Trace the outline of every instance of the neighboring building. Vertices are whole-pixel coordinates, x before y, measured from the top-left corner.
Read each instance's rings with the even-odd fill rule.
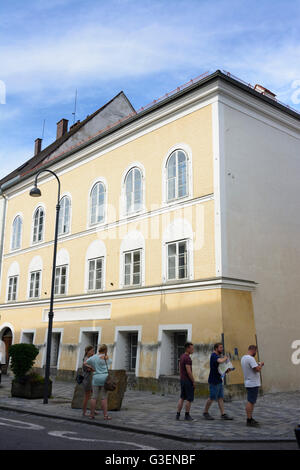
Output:
[[[51,363],[53,373],[71,377],[81,363],[86,344],[108,343],[114,369],[127,368],[132,383],[141,388],[172,387],[178,372],[178,360],[187,339],[194,343],[193,372],[200,383],[207,384],[210,351],[214,342],[223,340],[236,368],[227,378],[227,386],[235,391],[243,382],[239,359],[257,338],[260,356],[266,363],[263,373],[263,385],[266,390],[294,390],[299,388],[299,367],[291,362],[293,340],[300,339],[299,295],[298,290],[300,253],[299,244],[300,233],[298,188],[300,173],[300,114],[279,103],[272,92],[258,85],[255,89],[218,70],[136,113],[123,93],[81,123],[77,123],[68,130],[66,120],[59,121],[57,141],[41,151],[41,140],[36,140],[35,156],[0,182],[3,197],[7,200],[4,216],[5,230],[1,276],[0,319],[0,340],[11,335],[11,342],[34,342],[40,350],[36,366],[44,367],[50,289],[57,182],[49,173],[42,173],[39,180],[42,197],[36,200],[28,196],[36,173],[40,168],[50,168],[58,174],[62,185],[61,211],[55,287],[55,303]]]

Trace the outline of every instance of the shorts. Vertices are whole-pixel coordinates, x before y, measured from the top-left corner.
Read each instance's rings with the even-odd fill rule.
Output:
[[[187,401],[192,402],[194,401],[194,388],[193,383],[189,380],[180,380],[181,389],[181,393],[180,398]]]
[[[257,387],[246,387],[247,391],[247,399],[251,404],[255,404],[257,400],[259,389],[258,385]]]
[[[94,399],[98,400],[99,397],[99,395],[101,400],[107,399],[107,390],[105,390],[104,386],[97,386],[93,385],[92,390],[92,399]]]
[[[224,398],[224,394],[223,383],[218,383],[220,384],[209,384],[209,388],[210,394],[209,396],[210,400],[215,400],[222,399]]]

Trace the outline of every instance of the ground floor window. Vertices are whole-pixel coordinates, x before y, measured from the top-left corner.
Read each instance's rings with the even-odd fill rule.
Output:
[[[135,371],[136,367],[137,352],[138,342],[138,334],[136,333],[128,333],[127,338],[127,370],[130,371]]]
[[[185,350],[184,346],[187,340],[187,334],[186,330],[181,332],[174,332],[172,341],[173,343],[172,353],[173,357],[173,374],[175,375],[179,375],[180,371],[179,370],[179,361],[182,354],[184,354]]]
[[[57,367],[58,363],[58,359],[60,350],[61,334],[62,333],[57,332],[53,332],[55,333],[52,333],[51,350],[50,361],[50,366],[53,367]]]
[[[22,337],[22,343],[31,344],[33,344],[34,336],[34,332],[23,332]]]
[[[113,367],[116,369],[124,369],[128,372],[137,373],[138,375],[139,351],[139,330],[131,330],[129,326],[128,331],[125,327],[120,327],[117,331],[116,338],[115,342],[116,342],[114,353],[114,362]]]

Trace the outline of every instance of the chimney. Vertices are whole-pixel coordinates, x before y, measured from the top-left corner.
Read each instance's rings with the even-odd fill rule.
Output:
[[[42,139],[41,138],[37,138],[35,141],[34,150],[34,156],[38,154],[41,150],[42,143]]]
[[[68,130],[68,120],[66,119],[61,119],[57,124],[57,131],[56,140],[63,136]]]
[[[275,94],[266,88],[261,85],[257,84],[256,84],[254,88],[256,91],[275,100],[276,98],[276,94]]]

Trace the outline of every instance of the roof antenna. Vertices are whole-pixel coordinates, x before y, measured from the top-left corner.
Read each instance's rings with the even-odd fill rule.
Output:
[[[73,114],[72,112],[73,118],[73,125],[75,122],[76,113],[77,97],[77,90],[76,88],[75,95],[74,110]]]
[[[41,138],[43,139],[44,137],[45,123],[45,118],[43,121],[42,136]]]

